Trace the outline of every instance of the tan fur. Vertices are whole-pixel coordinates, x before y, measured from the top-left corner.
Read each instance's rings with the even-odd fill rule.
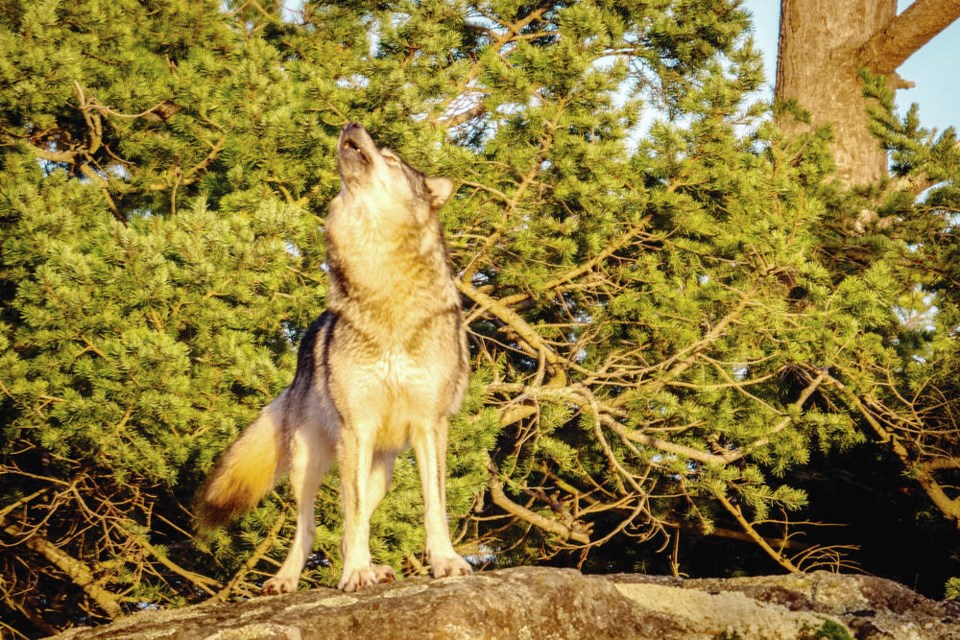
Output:
[[[198,505],[196,516],[198,528],[202,531],[208,531],[224,525],[237,516],[253,508],[275,485],[278,479],[286,470],[286,461],[283,453],[286,449],[277,408],[282,402],[282,396],[263,409],[258,418],[245,429],[241,437],[225,452],[202,490],[202,498]]]
[[[287,558],[275,576],[264,584],[264,593],[293,592],[314,540],[314,497],[320,482],[335,457],[339,463],[344,521],[342,590],[351,591],[394,578],[392,567],[373,565],[369,551],[370,517],[388,489],[396,456],[412,443],[416,457],[424,496],[427,556],[434,576],[470,574],[470,566],[453,550],[445,515],[445,458],[448,418],[459,408],[468,378],[466,333],[436,211],[453,194],[450,180],[423,176],[388,149],[378,149],[361,126],[352,123],[344,129],[337,148],[342,190],[331,204],[326,223],[330,285],[327,311],[311,326],[301,342],[295,380],[226,453],[202,493],[197,512],[200,523],[212,527],[253,506],[287,469],[298,507],[296,535]]]

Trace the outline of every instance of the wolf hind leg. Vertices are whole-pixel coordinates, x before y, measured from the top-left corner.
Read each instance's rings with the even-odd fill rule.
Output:
[[[295,536],[284,562],[276,574],[264,583],[261,591],[265,594],[278,594],[296,591],[301,573],[313,546],[316,528],[315,515],[315,501],[319,485],[334,458],[334,445],[315,424],[307,427],[294,429],[290,443],[290,463],[289,478],[297,509],[297,520]]]
[[[371,430],[356,429],[344,432],[341,460],[342,502],[344,511],[343,562],[343,574],[338,588],[348,592],[356,591],[377,583],[390,582],[395,579],[395,571],[389,565],[373,565],[369,549],[370,521],[373,512],[384,496],[390,484],[396,455],[396,451],[374,451]]]
[[[450,538],[446,507],[446,495],[445,480],[446,476],[447,418],[441,417],[433,423],[414,430],[413,443],[424,499],[424,511],[426,535],[426,553],[433,577],[458,576],[472,574],[472,568],[454,549]]]
[[[368,500],[371,516],[384,497],[389,488],[397,453],[393,451],[380,451],[374,453],[368,488]],[[377,583],[393,582],[396,578],[395,570],[389,565],[382,565],[370,564],[375,574]]]

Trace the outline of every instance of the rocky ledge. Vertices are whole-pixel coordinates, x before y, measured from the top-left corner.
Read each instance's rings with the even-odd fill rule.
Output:
[[[464,578],[408,579],[349,595],[327,588],[227,604],[204,604],[172,610],[143,612],[102,627],[75,629],[56,637],[60,640],[180,639],[187,640],[331,640],[365,638],[415,640],[563,640],[644,639],[669,640],[828,639],[960,640],[960,605],[932,601],[896,583],[867,576],[824,573],[728,579],[681,580],[637,575],[586,576],[569,569],[525,567],[485,572]]]

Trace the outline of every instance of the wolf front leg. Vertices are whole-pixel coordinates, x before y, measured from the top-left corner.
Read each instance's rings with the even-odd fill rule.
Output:
[[[471,567],[454,549],[451,542],[447,518],[445,492],[447,432],[448,426],[447,418],[444,416],[413,432],[413,442],[424,499],[426,539],[426,552],[433,577],[465,575],[472,573]]]
[[[391,582],[396,576],[390,566],[372,565],[369,547],[370,521],[373,511],[385,495],[391,478],[396,451],[374,451],[374,440],[375,428],[360,427],[343,429],[340,457],[341,479],[341,499],[344,513],[343,560],[343,572],[339,587],[343,591],[356,591],[380,582]]]
[[[296,591],[299,579],[307,558],[311,552],[315,536],[315,501],[320,482],[334,458],[334,445],[326,438],[321,430],[310,425],[294,429],[291,439],[289,479],[297,507],[297,523],[295,536],[285,561],[275,576],[264,583],[262,590],[264,594],[278,594]]]

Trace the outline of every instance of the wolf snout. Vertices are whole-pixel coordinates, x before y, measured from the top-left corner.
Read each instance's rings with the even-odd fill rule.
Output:
[[[364,147],[368,146],[367,143],[372,144],[369,134],[366,131],[359,123],[351,122],[344,127],[340,136],[340,151],[349,150],[363,150]]]
[[[338,150],[338,166],[343,178],[352,180],[361,175],[368,170],[376,151],[376,147],[369,135],[359,123],[351,122],[344,127],[339,139]]]

